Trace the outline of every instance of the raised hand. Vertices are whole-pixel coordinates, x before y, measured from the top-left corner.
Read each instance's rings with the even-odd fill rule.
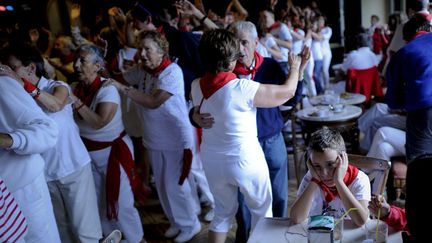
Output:
[[[73,4],[71,7],[70,14],[70,18],[72,19],[76,19],[80,17],[81,7],[79,4]]]
[[[294,69],[299,70],[299,69],[301,62],[301,57],[293,54],[290,54],[288,58],[288,61],[289,69]]]
[[[183,14],[190,15],[194,15],[198,12],[200,12],[192,3],[186,0],[175,1],[174,6],[176,7],[177,11]]]

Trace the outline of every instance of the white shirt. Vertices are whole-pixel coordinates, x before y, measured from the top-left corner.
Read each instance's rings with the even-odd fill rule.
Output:
[[[155,109],[146,108],[142,106],[138,105],[138,113],[143,126],[143,143],[145,147],[156,150],[182,150],[185,148],[192,148],[193,142],[193,137],[194,132],[189,120],[187,105],[184,96],[184,83],[183,74],[179,66],[175,63],[171,63],[156,77],[145,72],[139,65],[135,65],[123,75],[125,80],[131,84],[138,84],[138,89],[146,94],[150,94],[159,89],[170,93],[172,96],[159,107]]]
[[[290,43],[293,39],[290,33],[289,29],[286,24],[281,23],[279,27],[275,29],[274,29],[270,32],[274,37],[285,41],[290,41]],[[288,57],[289,49],[282,46],[279,46],[281,50],[282,58],[280,59],[275,59],[279,62],[286,62],[288,61]]]
[[[332,201],[326,205],[324,192],[320,189],[314,191],[311,208],[309,212],[309,216],[322,215],[324,210],[328,210],[330,211],[334,210],[342,214],[346,212],[349,209],[345,209],[341,200],[339,196],[338,196]],[[354,180],[348,187],[348,188],[355,198],[358,201],[362,200],[371,201],[371,190],[369,178],[364,172],[360,171]],[[298,198],[304,191],[310,182],[312,178],[310,172],[308,172],[303,178],[297,193]],[[346,217],[349,218],[349,216]]]
[[[95,111],[98,104],[106,102],[109,103],[113,103],[118,105],[114,116],[110,122],[100,129],[96,129],[90,126],[88,123],[81,119],[76,119],[77,124],[80,130],[80,134],[84,137],[96,141],[112,141],[119,137],[119,136],[124,129],[124,127],[122,119],[120,95],[115,87],[111,85],[108,85],[99,89],[92,102],[90,106],[91,110]]]
[[[321,41],[316,40],[312,40],[311,49],[312,55],[314,60],[320,61],[318,60],[323,60],[323,55]]]
[[[53,148],[49,149],[41,154],[45,161],[45,170],[46,180],[50,181],[65,177],[83,167],[91,161],[90,157],[80,137],[78,127],[73,118],[72,100],[68,96],[68,102],[62,110],[54,113],[50,112],[42,107],[42,108],[47,115],[54,120],[60,128],[59,131],[58,142]],[[43,77],[42,77],[38,83],[38,88],[51,94],[53,94],[56,87],[61,86],[66,87],[71,94],[70,88],[66,83],[59,81],[49,80]]]
[[[293,54],[297,54],[301,53],[301,51],[303,47],[304,41],[301,39],[297,39],[293,34],[293,41],[291,50]],[[305,36],[305,32],[301,29],[297,29],[297,34],[298,34],[304,37]]]
[[[229,155],[237,155],[241,153],[239,148],[243,145],[258,142],[257,136],[256,113],[256,109],[253,105],[253,101],[260,84],[254,81],[245,79],[234,79],[221,88],[208,99],[203,100],[200,111],[203,113],[210,113],[215,118],[215,122],[212,128],[208,129],[203,129],[202,150],[207,149],[215,151],[230,151]],[[191,93],[194,106],[200,105],[203,96],[199,82],[199,79],[193,80]]]
[[[369,47],[362,47],[358,49],[350,52],[344,60],[342,64],[342,69],[345,73],[348,69],[362,70],[371,68],[378,65],[378,60],[377,56],[373,53]]]
[[[39,154],[54,146],[57,142],[58,130],[56,123],[44,113],[31,97],[18,82],[8,77],[0,76],[0,88],[3,92],[0,96],[0,132],[9,134],[13,138],[13,143],[10,149],[0,149],[0,175],[6,183],[9,190],[13,192],[31,183],[43,172],[44,166],[44,161]]]
[[[332,55],[330,44],[330,39],[332,35],[332,29],[328,26],[321,29],[321,34],[323,38],[321,41],[321,46],[323,55]]]

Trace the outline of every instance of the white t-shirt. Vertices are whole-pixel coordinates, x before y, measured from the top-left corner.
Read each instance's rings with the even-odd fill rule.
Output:
[[[56,146],[48,150],[41,154],[45,161],[45,170],[46,180],[49,181],[55,180],[66,176],[78,170],[91,161],[90,157],[80,137],[78,127],[73,118],[72,100],[68,96],[68,102],[62,110],[53,113],[41,106],[44,112],[60,126],[58,140]],[[59,81],[49,80],[43,77],[42,77],[38,83],[38,88],[53,95],[55,87],[62,86],[68,89],[70,95],[70,88],[66,83]]]
[[[291,50],[293,54],[297,54],[301,53],[301,51],[303,47],[304,41],[302,39],[298,39],[293,35],[292,34],[293,41]],[[305,36],[305,32],[301,29],[293,30],[294,31],[296,31],[296,33],[304,37]]]
[[[321,42],[322,52],[324,56],[327,55],[332,55],[330,44],[330,39],[332,35],[332,30],[329,26],[325,27],[321,30],[321,34],[323,37],[322,41]]]
[[[339,196],[332,201],[326,205],[324,193],[321,189],[319,190],[315,190],[311,207],[309,214],[309,216],[322,215],[324,211],[331,211],[335,210],[341,215],[349,209],[345,209],[341,200]],[[358,201],[362,200],[371,201],[371,190],[369,178],[363,171],[359,171],[357,178],[347,187]],[[304,191],[310,182],[312,177],[309,171],[303,179],[297,192],[297,197],[299,197]],[[346,217],[349,218],[349,216]]]
[[[146,108],[138,105],[138,113],[143,126],[143,143],[145,147],[156,150],[181,150],[185,148],[192,148],[193,142],[192,136],[194,132],[189,120],[187,105],[184,96],[184,83],[183,74],[180,68],[175,62],[168,66],[156,77],[147,73],[137,64],[123,75],[125,80],[129,83],[134,84],[138,83],[138,89],[146,94],[150,94],[160,89],[173,95],[159,107],[155,109]]]
[[[92,128],[88,123],[81,119],[76,119],[77,124],[80,129],[80,134],[84,137],[96,141],[112,141],[119,137],[119,136],[124,129],[123,120],[122,122],[121,103],[120,96],[116,88],[111,85],[100,88],[92,102],[90,106],[91,110],[95,111],[99,103],[112,103],[117,104],[116,112],[114,116],[110,122],[103,127],[99,129]]]
[[[261,56],[269,58],[271,57],[271,56],[270,52],[266,49],[266,47],[260,42],[259,41],[256,47],[256,50]]]
[[[227,151],[231,155],[236,155],[240,154],[239,148],[242,145],[258,142],[257,136],[256,113],[256,109],[253,105],[253,101],[260,84],[254,81],[245,79],[234,79],[221,88],[208,98],[203,100],[200,111],[203,113],[211,113],[215,120],[212,128],[208,129],[203,129],[203,138],[201,148],[203,150],[208,149],[214,151]],[[194,106],[199,106],[203,98],[201,89],[199,79],[193,80],[191,93]]]
[[[323,60],[323,55],[321,41],[316,40],[312,40],[311,48],[311,52],[312,52],[313,59],[318,61]]]
[[[279,27],[275,29],[274,29],[270,32],[274,37],[285,41],[290,41],[290,43],[293,39],[290,33],[289,29],[286,24],[281,23]],[[282,58],[280,59],[275,59],[279,62],[286,62],[288,61],[288,57],[289,49],[282,46],[279,46],[281,50]]]
[[[371,68],[378,65],[378,60],[377,56],[373,53],[369,47],[362,47],[358,49],[350,52],[344,60],[342,64],[342,69],[345,73],[348,69],[362,70]]]

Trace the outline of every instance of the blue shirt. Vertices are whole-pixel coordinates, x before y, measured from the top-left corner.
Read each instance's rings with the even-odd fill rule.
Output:
[[[432,33],[428,33],[420,36],[407,44],[392,57],[386,72],[387,87],[386,100],[389,107],[393,109],[405,109],[409,112],[432,107],[432,51]]]

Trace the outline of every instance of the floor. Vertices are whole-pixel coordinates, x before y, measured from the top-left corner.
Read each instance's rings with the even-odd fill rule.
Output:
[[[151,198],[141,207],[139,209],[142,219],[145,234],[145,238],[148,243],[164,243],[173,242],[171,239],[167,239],[163,236],[164,232],[168,229],[169,225],[167,218],[164,215],[161,207],[157,198],[156,193],[152,193]],[[297,189],[297,183],[295,179],[293,160],[292,154],[289,157],[289,206],[291,206],[294,200]],[[208,242],[207,238],[209,223],[203,220],[203,215],[207,212],[208,208],[204,208],[202,213],[199,217],[202,225],[202,231],[189,242],[194,243],[201,243]],[[235,233],[236,227],[235,222],[232,228],[228,235],[227,243],[232,243],[235,239]]]

